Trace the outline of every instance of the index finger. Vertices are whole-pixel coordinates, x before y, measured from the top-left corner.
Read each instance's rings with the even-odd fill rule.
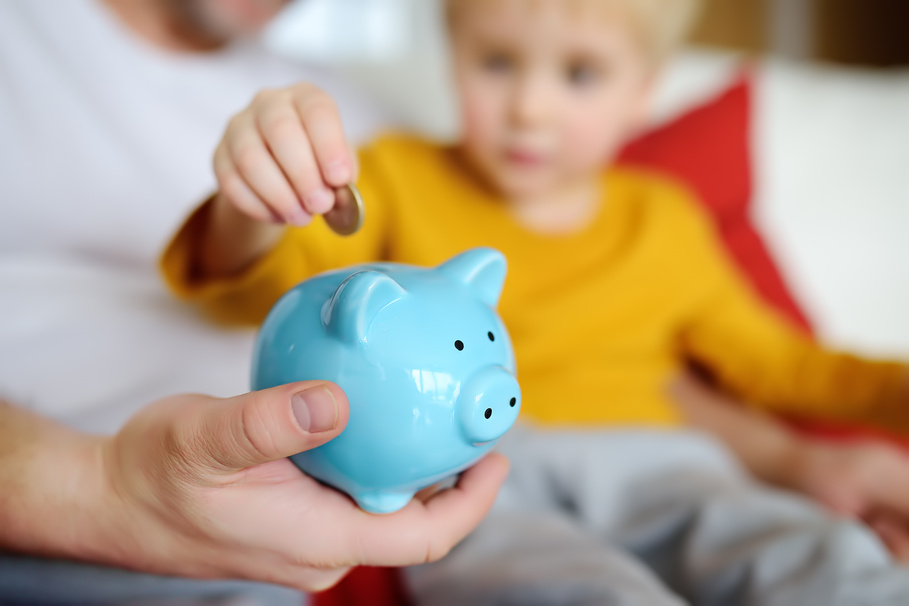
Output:
[[[425,504],[415,499],[403,509],[393,514],[377,515],[361,512],[354,534],[358,536],[359,559],[361,563],[372,565],[401,566],[436,561],[445,555],[480,523],[492,506],[509,469],[509,462],[502,454],[492,453],[463,473],[457,484],[432,496]]]
[[[354,181],[355,171],[353,157],[344,133],[340,115],[334,102],[328,95],[312,87],[296,89],[293,96],[294,104],[309,139],[321,173],[326,183],[337,188]]]

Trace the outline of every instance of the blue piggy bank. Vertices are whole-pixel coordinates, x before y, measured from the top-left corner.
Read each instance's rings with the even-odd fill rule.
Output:
[[[253,358],[252,387],[257,390],[300,380],[322,379],[336,382],[350,398],[350,418],[341,436],[318,448],[290,457],[302,471],[351,495],[366,512],[390,513],[406,505],[416,492],[472,465],[495,446],[497,440],[515,423],[521,400],[510,339],[495,310],[507,270],[504,256],[494,249],[469,250],[432,269],[392,263],[377,263],[323,273],[305,281],[288,292],[272,309],[258,335]]]

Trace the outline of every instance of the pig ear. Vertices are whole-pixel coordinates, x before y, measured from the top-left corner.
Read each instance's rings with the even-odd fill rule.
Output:
[[[397,282],[384,273],[370,270],[365,270],[349,276],[338,288],[322,310],[322,322],[328,331],[348,342],[356,342],[365,340],[371,322],[383,308],[402,298],[407,293]]]
[[[506,259],[502,253],[492,248],[476,248],[460,254],[447,261],[438,267],[437,271],[450,278],[469,286],[481,300],[491,307],[496,307],[504,285],[506,270]]]

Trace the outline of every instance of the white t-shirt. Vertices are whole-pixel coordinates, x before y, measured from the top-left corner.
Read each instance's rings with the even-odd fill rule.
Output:
[[[350,140],[361,141],[379,122],[379,113],[352,88],[324,73],[269,54],[251,39],[214,53],[180,54],[159,49],[134,35],[101,4],[90,0],[1,0],[0,5],[0,396],[80,427],[111,432],[137,408],[157,397],[183,391],[232,395],[247,390],[251,331],[227,331],[209,326],[167,295],[154,264],[167,240],[189,211],[214,189],[210,158],[230,116],[246,106],[258,90],[309,80],[334,96]]]
[[[332,93],[340,105],[344,124],[354,139],[360,139],[375,122],[367,104],[327,74],[273,56],[250,40],[211,54],[179,54],[153,47],[127,30],[103,5],[87,0],[4,0],[0,5],[0,194],[4,197],[0,225],[0,251],[56,251],[102,257],[122,263],[150,264],[187,211],[214,188],[210,158],[230,116],[245,107],[260,88],[281,87],[303,80],[314,82]]]

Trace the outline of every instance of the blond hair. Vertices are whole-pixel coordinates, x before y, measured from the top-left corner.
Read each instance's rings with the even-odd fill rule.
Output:
[[[604,8],[620,12],[628,16],[645,50],[657,60],[661,61],[669,56],[683,44],[695,22],[702,4],[702,0],[561,0],[571,7],[576,9],[582,5],[588,6],[595,1]],[[452,23],[457,8],[468,0],[445,0],[447,20]],[[527,4],[529,11],[540,4],[543,0],[520,0]],[[485,4],[490,0],[474,0]]]

